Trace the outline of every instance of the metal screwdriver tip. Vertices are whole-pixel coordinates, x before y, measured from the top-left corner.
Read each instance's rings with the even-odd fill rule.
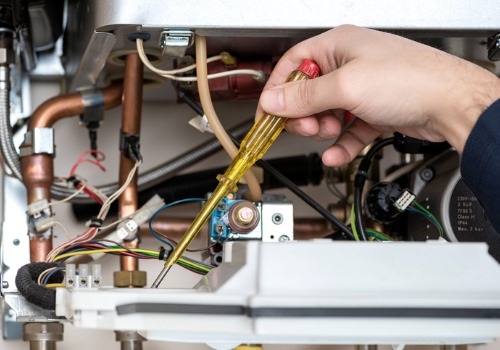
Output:
[[[158,288],[161,283],[165,277],[168,273],[172,266],[173,265],[168,265],[170,266],[165,266],[160,273],[152,285],[151,288]]]

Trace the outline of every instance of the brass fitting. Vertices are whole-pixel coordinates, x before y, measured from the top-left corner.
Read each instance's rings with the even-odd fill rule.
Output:
[[[144,271],[115,271],[114,274],[114,286],[120,288],[141,288],[147,286],[147,273]]]

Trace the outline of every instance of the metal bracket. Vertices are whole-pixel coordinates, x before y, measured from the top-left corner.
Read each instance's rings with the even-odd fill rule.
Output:
[[[193,31],[189,30],[166,30],[161,33],[160,37],[160,41],[159,45],[163,50],[162,54],[164,55],[176,57],[184,57],[187,49],[193,45],[195,35]]]
[[[102,92],[99,90],[86,90],[80,92],[84,108],[84,112],[81,116],[81,121],[84,126],[87,126],[91,123],[99,123],[103,120],[104,112],[104,98]]]
[[[23,143],[20,148],[20,157],[28,156],[36,154],[44,154],[55,155],[54,132],[53,128],[35,128],[25,134],[25,139]]]
[[[494,36],[489,38],[488,41],[487,48],[488,46],[488,59],[492,61],[496,61],[500,60],[500,33],[499,33]]]

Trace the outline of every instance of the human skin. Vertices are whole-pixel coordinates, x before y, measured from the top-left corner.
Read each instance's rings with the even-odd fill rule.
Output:
[[[327,166],[338,166],[349,162],[382,132],[398,132],[414,137],[431,141],[447,141],[461,153],[472,128],[483,111],[500,97],[500,79],[483,68],[459,58],[430,47],[395,35],[348,25],[343,25],[302,42],[291,48],[279,61],[269,79],[260,98],[256,116],[260,116],[263,110],[269,113],[288,117],[287,131],[323,141],[339,138],[323,152],[322,160]],[[289,74],[299,66],[303,59],[312,60],[320,66],[322,75],[316,79],[283,84]],[[358,117],[349,127],[341,133],[339,117],[346,109]]]

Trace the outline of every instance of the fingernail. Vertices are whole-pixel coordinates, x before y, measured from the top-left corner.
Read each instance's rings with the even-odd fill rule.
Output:
[[[320,123],[318,136],[323,139],[326,139],[331,137],[327,122],[325,120],[321,120]]]
[[[260,99],[262,107],[266,112],[273,113],[278,113],[284,111],[284,103],[283,90],[281,86],[276,86],[263,92]]]

